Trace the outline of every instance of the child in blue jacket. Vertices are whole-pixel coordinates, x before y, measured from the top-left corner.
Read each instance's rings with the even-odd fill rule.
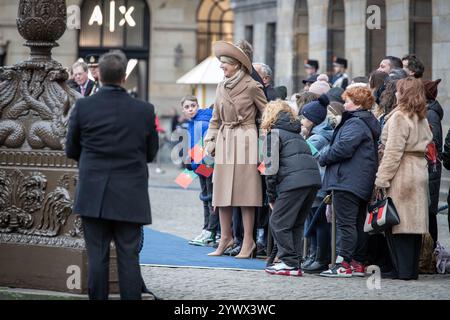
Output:
[[[200,235],[189,241],[189,244],[201,246],[211,246],[215,244],[216,240],[216,236],[219,226],[219,221],[218,214],[215,213],[212,206],[212,190],[213,186],[212,181],[212,175],[206,177],[201,174],[198,174],[201,188],[200,199],[203,203],[204,211],[204,222],[203,229]],[[181,101],[182,111],[187,118],[189,119],[187,128],[189,132],[189,144],[190,150],[193,150],[196,146],[203,147],[203,140],[207,132],[209,126],[209,122],[212,116],[212,108],[203,109],[199,109],[197,98],[194,96],[185,96]],[[191,159],[190,168],[195,172],[201,164],[205,165],[205,159]]]

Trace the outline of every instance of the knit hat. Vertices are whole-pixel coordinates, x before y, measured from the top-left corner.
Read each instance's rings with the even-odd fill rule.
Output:
[[[309,89],[309,92],[315,93],[319,95],[325,94],[330,90],[330,86],[328,82],[320,80],[320,81],[318,80],[311,85]]]
[[[322,94],[319,98],[319,100],[311,102],[305,105],[302,110],[302,115],[307,119],[314,123],[316,125],[320,124],[321,123],[326,119],[327,113],[327,106],[328,106],[330,101],[329,101],[328,97],[324,94]]]
[[[345,90],[343,88],[339,87],[332,87],[327,93],[328,99],[329,97],[330,102],[338,102],[344,104],[345,102],[343,98],[342,99],[342,94],[343,94]]]
[[[320,74],[317,78],[317,81],[322,81],[329,82],[329,78],[328,75],[324,74]]]
[[[287,88],[284,86],[277,86],[279,87],[274,87],[274,89],[277,93],[278,97],[282,100],[285,100],[287,97]]]
[[[423,82],[425,89],[426,96],[427,100],[436,100],[438,93],[438,87],[439,83],[443,80],[439,79],[434,81],[428,80],[424,80]]]

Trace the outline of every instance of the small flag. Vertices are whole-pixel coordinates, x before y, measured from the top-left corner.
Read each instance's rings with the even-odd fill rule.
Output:
[[[261,174],[265,174],[266,168],[265,164],[263,161],[258,167],[258,169]]]
[[[204,149],[198,144],[197,143],[190,151],[190,156],[194,161],[196,163],[201,163],[205,155]]]
[[[313,145],[308,141],[306,141],[310,149],[312,154],[314,157],[318,154],[318,150],[316,149],[314,145]]]
[[[205,177],[208,178],[212,175],[213,171],[213,169],[212,168],[207,166],[203,164],[202,164],[195,170],[195,174],[196,173]]]
[[[175,180],[176,183],[182,187],[182,188],[187,189],[189,186],[198,176],[192,171],[185,169],[184,171],[179,174]]]
[[[264,137],[262,136],[260,136],[258,140],[258,160],[260,161],[264,159]]]

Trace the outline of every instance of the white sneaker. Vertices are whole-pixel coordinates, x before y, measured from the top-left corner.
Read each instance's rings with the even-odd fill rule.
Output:
[[[200,234],[196,237],[193,239],[189,241],[189,243],[196,242],[200,241],[200,240],[204,239],[205,235],[205,233],[208,231],[206,230],[202,230],[201,234]]]
[[[283,262],[282,261],[266,268],[265,271],[270,274],[276,275],[295,276],[302,276],[303,274],[301,269],[297,267],[291,267],[287,265]]]

